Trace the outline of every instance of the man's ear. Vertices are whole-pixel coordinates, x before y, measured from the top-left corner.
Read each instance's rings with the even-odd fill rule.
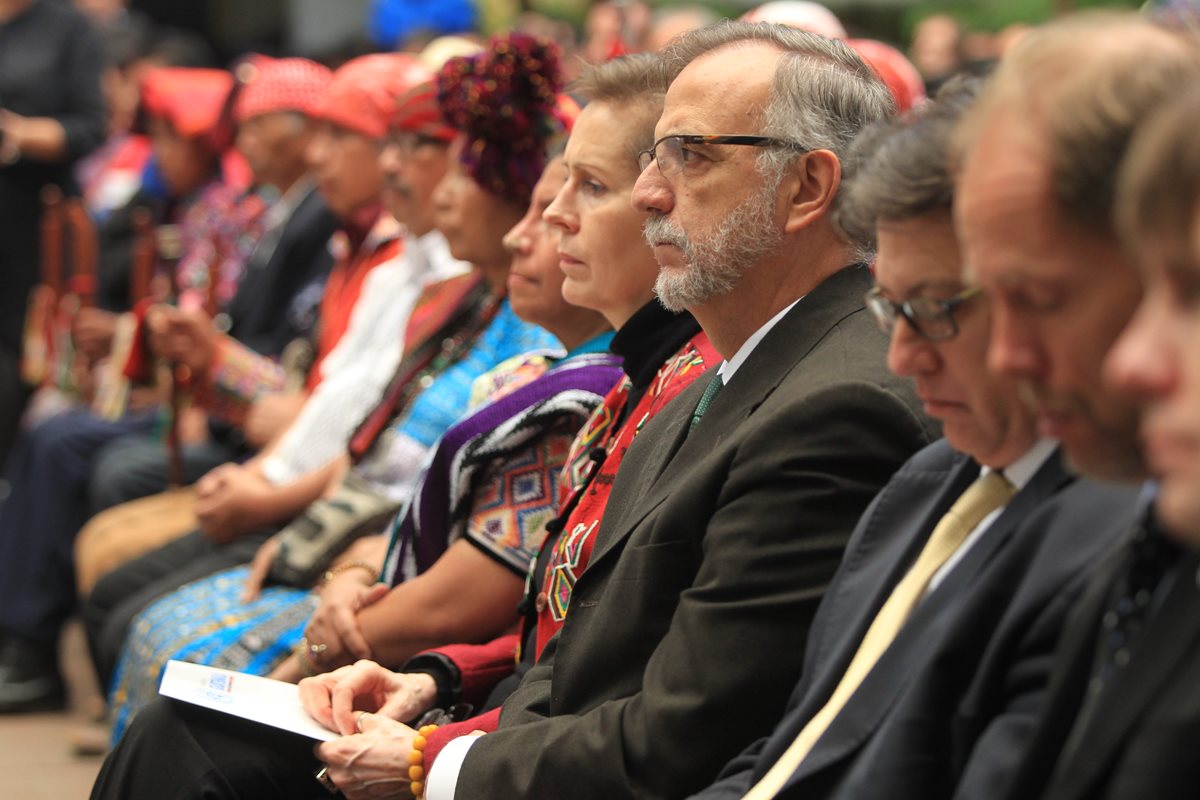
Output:
[[[791,165],[783,183],[787,191],[787,216],[784,223],[784,232],[789,234],[803,229],[828,215],[841,182],[841,166],[839,158],[830,150],[816,150],[800,155]]]

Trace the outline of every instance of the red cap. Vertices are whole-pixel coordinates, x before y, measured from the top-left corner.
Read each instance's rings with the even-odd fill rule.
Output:
[[[449,142],[455,137],[456,131],[444,122],[437,100],[437,92],[435,84],[430,80],[414,87],[400,96],[390,123],[391,130],[409,132]]]
[[[391,53],[367,55],[351,60],[335,72],[324,96],[315,106],[311,115],[374,139],[383,139],[387,134],[389,123],[395,114],[399,98],[419,85],[432,81],[433,73],[416,58],[407,54]]]
[[[196,137],[213,132],[221,127],[222,118],[229,94],[234,84],[234,77],[228,71],[209,69],[164,67],[146,70],[141,82],[141,103],[145,113],[167,121],[180,136]]]
[[[292,111],[311,114],[326,92],[333,74],[328,68],[307,59],[297,58],[275,59],[263,56],[255,56],[237,69],[243,85],[234,103],[234,119],[239,124],[254,117],[273,112]]]
[[[924,82],[915,66],[897,49],[885,43],[868,39],[849,39],[845,42],[878,74],[888,88],[896,103],[898,113],[903,113],[926,98]]]

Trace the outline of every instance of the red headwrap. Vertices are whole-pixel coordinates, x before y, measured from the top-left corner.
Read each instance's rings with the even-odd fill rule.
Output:
[[[234,105],[234,119],[239,124],[254,117],[273,112],[292,111],[310,114],[324,95],[330,83],[332,72],[327,68],[310,60],[299,58],[275,59],[263,56],[256,56],[240,67],[237,72],[242,79],[242,87]]]
[[[430,82],[433,76],[431,71],[412,55],[394,53],[368,55],[351,60],[335,72],[324,96],[313,111],[313,116],[374,139],[385,138],[399,98],[420,84]]]
[[[896,103],[898,113],[903,113],[926,98],[924,82],[915,66],[897,49],[885,43],[867,39],[849,39],[845,42],[878,74],[890,91]]]
[[[414,87],[400,97],[390,125],[391,130],[410,132],[448,142],[454,138],[456,131],[444,123],[438,103],[435,84],[431,81]]]
[[[222,118],[234,80],[229,72],[221,70],[171,67],[148,69],[141,80],[141,102],[144,113],[167,121],[179,135],[190,138],[212,133],[223,127]],[[223,149],[225,142],[213,142],[215,150]]]

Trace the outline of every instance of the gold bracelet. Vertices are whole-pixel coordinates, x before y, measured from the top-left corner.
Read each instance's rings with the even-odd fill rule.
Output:
[[[326,585],[337,576],[342,573],[352,569],[362,569],[367,571],[371,577],[371,584],[378,582],[380,575],[374,566],[365,561],[359,560],[352,560],[333,566],[323,574],[322,581],[322,586]]]
[[[424,752],[427,744],[427,737],[437,730],[438,725],[427,725],[420,728],[412,743],[412,751],[409,756],[409,768],[410,790],[414,798],[420,798],[424,795],[425,785]]]

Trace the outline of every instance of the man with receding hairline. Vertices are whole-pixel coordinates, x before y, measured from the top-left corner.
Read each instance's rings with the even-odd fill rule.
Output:
[[[877,244],[874,287],[866,296],[867,307],[892,337],[887,361],[893,372],[912,379],[928,413],[942,421],[945,438],[918,453],[889,481],[860,521],[812,625],[802,675],[778,727],[727,765],[716,783],[696,796],[697,800],[933,800],[1000,790],[1034,720],[1048,677],[1047,663],[1067,606],[1083,585],[1090,565],[1117,537],[1092,530],[1131,503],[1132,496],[1075,480],[1063,467],[1056,441],[1036,435],[1034,417],[1011,380],[986,371],[991,301],[964,277],[952,219],[953,181],[946,164],[947,139],[975,92],[969,82],[949,83],[934,102],[859,136],[852,151],[859,165],[837,212],[843,228],[868,231]]]

